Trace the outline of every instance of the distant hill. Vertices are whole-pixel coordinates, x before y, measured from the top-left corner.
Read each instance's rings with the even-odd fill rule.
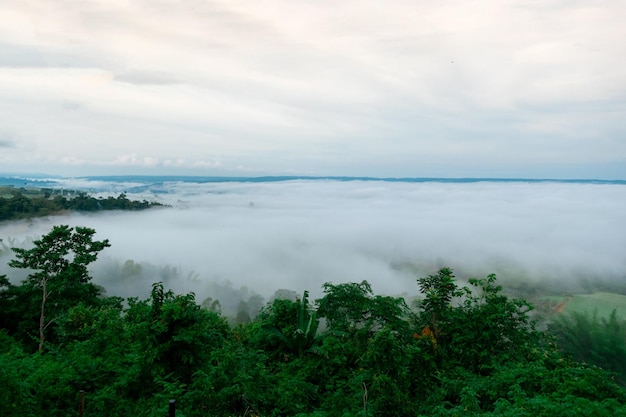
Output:
[[[96,198],[84,192],[45,188],[19,188],[9,185],[0,186],[0,221],[18,220],[53,215],[68,211],[84,211],[91,212],[107,210],[141,210],[156,206],[162,206],[162,203],[145,201],[134,201],[127,198],[126,194],[122,193],[116,197]]]

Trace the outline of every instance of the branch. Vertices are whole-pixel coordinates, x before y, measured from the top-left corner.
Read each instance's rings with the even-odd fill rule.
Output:
[[[47,327],[51,324],[56,321],[56,318],[51,320],[46,324],[45,324],[43,328],[44,330],[48,328]]]

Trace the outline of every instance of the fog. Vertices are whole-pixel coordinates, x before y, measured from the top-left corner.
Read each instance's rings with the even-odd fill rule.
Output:
[[[104,286],[110,294],[147,297],[151,282],[163,281],[177,292],[195,291],[199,301],[209,296],[216,298],[224,288],[243,289],[269,298],[277,289],[286,288],[300,292],[307,289],[317,296],[324,282],[370,281],[376,293],[397,294],[417,294],[416,278],[434,272],[442,266],[452,267],[460,278],[496,273],[502,281],[522,280],[532,283],[550,282],[568,287],[585,280],[624,282],[626,277],[626,185],[545,182],[539,183],[501,183],[487,182],[465,183],[402,183],[366,181],[299,180],[267,183],[212,183],[204,184],[173,182],[127,190],[128,198],[156,200],[171,206],[144,211],[68,215],[0,225],[0,235],[5,245],[28,245],[28,240],[44,234],[55,224],[88,226],[96,230],[98,239],[110,239],[111,247],[104,250],[92,269],[95,282]],[[15,280],[20,272],[6,268],[9,252],[5,250],[0,271]]]

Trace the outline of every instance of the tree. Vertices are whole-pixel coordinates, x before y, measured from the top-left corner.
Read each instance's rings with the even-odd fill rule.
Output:
[[[98,241],[93,240],[95,233],[94,229],[83,227],[71,227],[66,225],[55,226],[48,234],[33,242],[34,249],[12,248],[16,258],[9,262],[9,266],[16,268],[23,268],[34,270],[23,283],[22,287],[33,292],[40,292],[41,296],[39,308],[39,349],[41,353],[46,337],[45,333],[48,326],[53,323],[57,316],[68,307],[82,301],[93,301],[99,294],[98,288],[90,283],[91,279],[86,266],[95,261],[99,252],[110,245],[108,240]],[[51,297],[55,297],[55,306],[47,312],[47,303]],[[46,316],[53,316],[49,321]]]
[[[437,353],[437,357],[441,366],[449,367],[460,366],[473,371],[490,372],[496,364],[524,356],[536,342],[537,334],[529,314],[533,306],[523,299],[510,299],[501,293],[502,287],[496,284],[496,277],[494,273],[485,278],[474,278],[467,280],[471,287],[458,288],[454,281],[454,276],[450,268],[442,268],[437,274],[418,279],[418,284],[425,298],[418,303],[419,311],[416,318],[416,337],[423,340],[430,340]],[[457,301],[459,305],[452,306],[453,299]]]
[[[0,275],[0,329],[7,329],[10,322],[12,321],[9,312],[11,308],[12,301],[11,299],[14,286],[10,282],[6,276],[7,275]]]
[[[194,293],[189,293],[184,295],[176,294],[171,290],[164,291],[163,284],[159,282],[152,285],[151,300],[151,314],[148,338],[152,341],[152,346],[147,346],[145,350],[146,359],[152,359],[152,366],[161,370],[163,375],[171,375],[186,384],[190,383],[194,372],[205,364],[213,350],[222,345],[228,336],[230,331],[226,320],[217,313],[201,308],[196,302]],[[138,323],[140,327],[144,324]]]
[[[325,318],[329,329],[350,333],[362,330],[366,333],[382,329],[386,326],[391,326],[394,330],[398,330],[405,325],[404,318],[408,312],[408,308],[403,298],[397,298],[386,296],[374,296],[371,286],[366,280],[359,283],[345,283],[335,285],[331,283],[323,284],[324,297],[316,301],[318,308],[318,316]]]
[[[559,346],[576,360],[582,362],[598,366],[616,373],[616,379],[622,386],[626,386],[626,320],[618,318],[617,311],[613,310],[609,317],[599,317],[596,309],[593,313],[587,312],[573,312],[567,315],[557,316],[548,326],[548,330],[555,335]]]
[[[284,348],[291,352],[296,353],[298,357],[302,357],[306,351],[312,347],[316,338],[319,321],[309,302],[309,291],[304,291],[302,299],[294,301],[279,299],[275,299],[269,307],[269,309],[264,311],[260,317],[264,328],[270,336],[275,338],[281,342]]]

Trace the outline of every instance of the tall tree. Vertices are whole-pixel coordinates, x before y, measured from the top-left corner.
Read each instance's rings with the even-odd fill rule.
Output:
[[[86,266],[95,261],[99,252],[110,245],[108,240],[94,241],[95,230],[87,227],[71,227],[66,225],[54,226],[48,234],[33,242],[33,249],[11,248],[17,257],[9,262],[9,266],[16,268],[24,268],[34,270],[23,283],[25,289],[35,291],[41,294],[39,309],[39,351],[42,351],[44,342],[46,338],[46,329],[65,308],[82,301],[93,301],[98,295],[98,288],[90,283],[91,279]],[[55,298],[54,308],[49,312],[46,307],[50,298]]]

